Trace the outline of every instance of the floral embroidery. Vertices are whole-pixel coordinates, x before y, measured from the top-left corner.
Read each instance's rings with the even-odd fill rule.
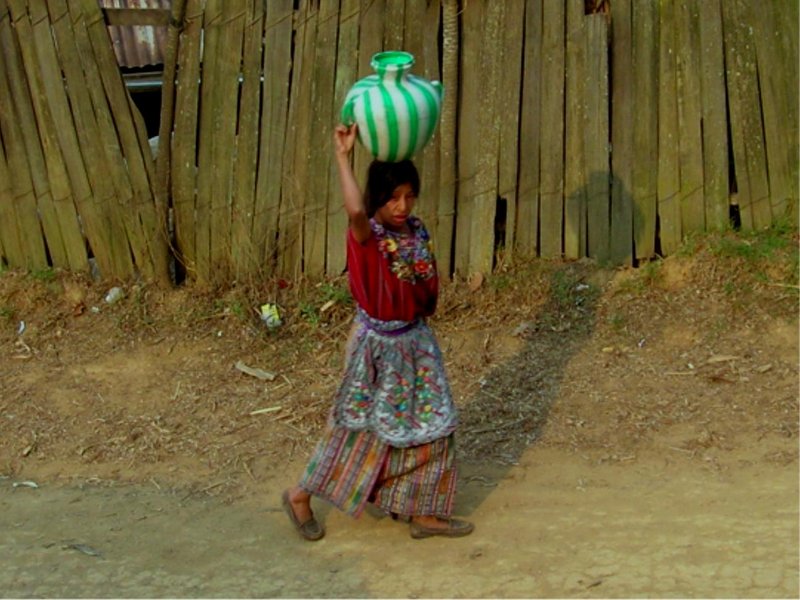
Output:
[[[413,283],[419,280],[427,280],[435,275],[434,260],[431,241],[428,233],[421,221],[416,217],[411,216],[408,220],[408,224],[411,230],[411,235],[396,233],[388,230],[374,220],[371,221],[372,227],[378,241],[378,248],[388,262],[391,270],[399,279]]]
[[[351,389],[350,400],[348,412],[354,416],[358,416],[366,414],[367,410],[371,405],[371,401],[369,389],[364,383],[358,382],[353,384]]]

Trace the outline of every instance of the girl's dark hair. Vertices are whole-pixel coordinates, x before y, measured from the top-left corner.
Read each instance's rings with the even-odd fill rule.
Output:
[[[364,198],[367,213],[370,218],[383,206],[390,200],[395,189],[402,184],[410,184],[414,195],[418,195],[420,187],[419,175],[417,169],[411,160],[405,160],[398,162],[388,162],[373,160],[368,169]]]

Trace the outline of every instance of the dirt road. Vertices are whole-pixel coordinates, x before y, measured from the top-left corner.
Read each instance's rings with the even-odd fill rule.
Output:
[[[0,481],[0,554],[3,558],[0,582],[3,597],[693,597],[798,598],[798,481],[796,465],[746,465],[732,471],[709,468],[657,453],[628,464],[600,465],[553,450],[531,448],[517,465],[503,470],[464,465],[458,512],[476,521],[476,533],[462,540],[412,540],[405,526],[370,513],[355,521],[321,504],[315,505],[329,532],[318,544],[303,542],[291,530],[277,500],[284,477],[276,473],[248,491],[246,499],[232,502],[148,486],[103,485],[15,487],[11,478]]]

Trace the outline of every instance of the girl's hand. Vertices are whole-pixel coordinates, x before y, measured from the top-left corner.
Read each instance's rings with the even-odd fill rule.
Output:
[[[348,156],[352,150],[354,145],[357,133],[357,125],[354,124],[349,127],[340,124],[335,127],[334,134],[334,149],[336,154]]]

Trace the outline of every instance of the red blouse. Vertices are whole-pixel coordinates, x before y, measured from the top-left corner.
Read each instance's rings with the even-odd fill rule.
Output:
[[[412,321],[417,318],[432,315],[435,311],[438,295],[438,276],[428,234],[422,222],[414,216],[408,221],[411,234],[399,234],[386,230],[372,219],[372,234],[363,244],[357,241],[349,229],[347,235],[347,262],[351,294],[360,307],[371,317],[386,321],[393,320]]]

